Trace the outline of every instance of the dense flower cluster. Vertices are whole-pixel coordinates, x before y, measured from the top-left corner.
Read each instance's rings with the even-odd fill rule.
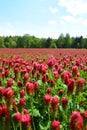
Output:
[[[5,129],[12,130],[65,130],[63,129],[70,130],[87,130],[87,74],[87,52],[85,49],[84,51],[80,50],[77,51],[73,50],[67,50],[69,51],[59,49],[59,50],[54,49],[54,50],[49,49],[49,55],[48,53],[48,49],[46,53],[45,54],[46,49],[36,51],[36,52],[32,50],[34,52],[30,53],[27,49],[23,50],[16,51],[12,49],[13,51],[9,50],[9,53],[7,49],[4,51],[8,54],[7,55],[1,54],[1,50],[0,53],[0,130],[7,130]],[[46,54],[48,55],[43,55]]]

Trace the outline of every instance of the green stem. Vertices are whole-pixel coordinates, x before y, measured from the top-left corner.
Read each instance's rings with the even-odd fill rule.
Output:
[[[63,121],[65,125],[66,123],[66,126],[64,126],[64,129],[67,130],[67,110],[64,110],[64,114],[63,118],[64,116]]]
[[[36,130],[33,117],[33,97],[31,95],[31,102],[30,100],[31,104],[31,108],[32,114],[32,119],[33,129]]]
[[[2,130],[4,130],[5,124],[5,117],[2,117]]]
[[[13,130],[17,130],[17,128],[14,123],[12,119]]]
[[[50,105],[48,108],[48,122],[50,122]],[[50,130],[50,126],[49,129]]]
[[[2,118],[0,116],[0,130],[2,130]]]
[[[50,122],[50,105],[48,108],[48,118]]]
[[[22,124],[20,122],[20,130],[22,130]]]

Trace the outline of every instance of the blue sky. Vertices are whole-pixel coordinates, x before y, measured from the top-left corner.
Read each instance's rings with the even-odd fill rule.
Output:
[[[38,37],[47,37],[58,38],[61,33],[65,34],[69,32],[70,36],[80,36],[87,37],[87,0],[0,0],[0,34],[1,36],[16,35],[22,35],[27,34],[34,35]]]

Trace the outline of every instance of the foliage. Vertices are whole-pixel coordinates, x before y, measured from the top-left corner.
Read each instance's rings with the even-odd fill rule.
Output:
[[[78,50],[78,55],[76,50],[68,50],[67,54],[65,50],[59,50],[55,53],[55,49],[52,49],[51,55],[50,53],[50,49],[45,50],[45,49],[41,50],[41,53],[40,51],[35,49],[31,51],[32,50],[20,49],[17,53],[17,49],[13,50],[15,49],[10,50],[6,49],[5,52],[8,51],[7,55],[5,55],[4,56],[4,51],[0,51],[0,130],[4,130],[7,129],[7,124],[8,126],[8,130],[72,130],[77,130],[82,129],[86,130],[87,126],[87,55],[87,51],[82,50]],[[46,50],[50,55],[46,55]],[[32,54],[32,55],[29,54],[30,50]],[[45,55],[41,54],[45,53]]]
[[[29,35],[27,34],[23,36],[12,36],[0,37],[0,48],[87,48],[87,38],[83,38],[83,36],[75,37],[70,37],[70,35],[68,33],[64,36],[65,35],[61,34],[60,35],[57,39],[53,39],[49,37],[47,38],[38,38],[34,36]]]

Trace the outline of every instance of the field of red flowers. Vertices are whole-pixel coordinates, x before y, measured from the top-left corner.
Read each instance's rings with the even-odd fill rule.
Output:
[[[58,49],[0,49],[0,130],[87,130],[87,50],[85,49]]]

